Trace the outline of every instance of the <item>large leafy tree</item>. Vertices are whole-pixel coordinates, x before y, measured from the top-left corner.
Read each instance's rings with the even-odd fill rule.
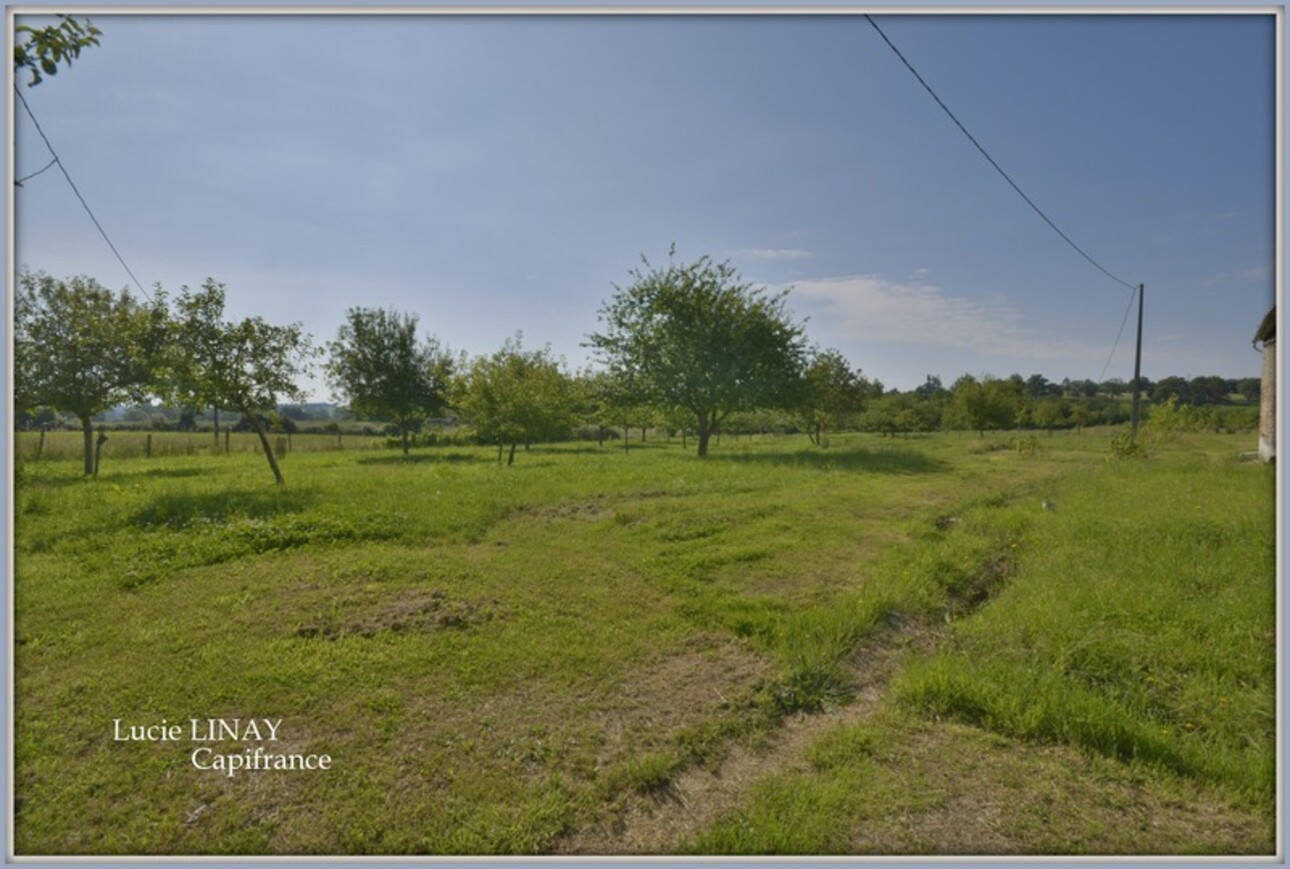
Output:
[[[142,401],[152,390],[156,364],[165,338],[164,304],[142,305],[125,290],[115,294],[87,276],[58,280],[42,272],[22,272],[15,298],[15,403],[20,410],[43,406],[75,414],[81,423],[84,441],[84,471],[91,476],[96,470],[94,441],[92,433],[93,417],[117,404]]]
[[[418,343],[416,334],[418,321],[416,316],[383,309],[350,308],[336,338],[328,346],[330,357],[326,367],[329,381],[337,397],[348,402],[350,410],[360,418],[389,420],[400,428],[404,456],[409,453],[409,433],[428,417],[445,407],[451,372],[451,358],[432,337]]]
[[[234,322],[224,320],[225,285],[208,278],[198,291],[182,288],[171,323],[172,336],[166,374],[167,396],[186,407],[216,406],[238,410],[254,429],[278,485],[285,481],[268,440],[262,417],[273,411],[282,397],[296,402],[306,399],[296,380],[309,374],[314,353],[309,336],[296,324],[275,327],[257,316]]]
[[[615,288],[616,294],[599,312],[605,331],[588,336],[612,375],[638,397],[638,402],[663,408],[682,407],[694,416],[698,437],[698,455],[707,456],[710,438],[730,413],[761,407],[787,407],[793,403],[807,352],[802,328],[793,322],[784,305],[786,293],[768,294],[741,279],[732,266],[703,257],[696,262],[656,268],[643,259],[644,268],[632,271],[633,284]]]
[[[569,434],[578,402],[572,380],[546,350],[527,351],[523,349],[521,335],[507,340],[501,349],[490,355],[477,357],[462,369],[454,380],[453,405],[473,425],[480,441],[498,444],[498,459],[500,464],[504,446],[509,445],[508,465],[513,464],[517,444],[564,438]]]

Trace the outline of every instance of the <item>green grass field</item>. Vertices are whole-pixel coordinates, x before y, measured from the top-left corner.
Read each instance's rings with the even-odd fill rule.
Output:
[[[1275,846],[1275,518],[1273,469],[1237,460],[1248,441],[1232,436],[1184,436],[1142,459],[1112,460],[1108,432],[1032,438],[834,436],[823,451],[798,438],[726,438],[704,462],[661,438],[630,449],[580,444],[533,448],[502,468],[489,448],[297,450],[283,460],[284,488],[253,453],[105,457],[98,481],[81,480],[77,458],[21,462],[15,500],[15,849],[18,854],[1131,853],[1272,854]],[[282,719],[272,752],[331,755],[331,769],[222,772],[192,765],[191,718]],[[114,727],[161,723],[184,724],[178,741],[114,740]]]

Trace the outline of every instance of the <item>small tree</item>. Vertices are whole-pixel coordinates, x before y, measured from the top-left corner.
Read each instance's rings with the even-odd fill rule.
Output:
[[[1008,429],[1014,424],[1021,407],[1024,385],[1020,378],[1002,380],[990,377],[980,381],[970,375],[964,375],[955,382],[946,418],[947,424],[977,430],[983,438],[985,430]]]
[[[1031,414],[1032,421],[1036,426],[1046,429],[1050,437],[1054,428],[1063,425],[1067,420],[1068,404],[1066,400],[1057,398],[1044,398],[1034,404]]]
[[[337,339],[329,344],[330,359],[326,367],[328,378],[337,398],[348,401],[349,408],[358,418],[391,420],[401,431],[403,455],[409,453],[409,432],[446,406],[446,396],[451,375],[451,358],[432,337],[419,344],[416,335],[418,319],[415,315],[400,314],[394,310],[351,308],[338,332]]]
[[[510,444],[508,466],[513,464],[517,444],[567,437],[572,425],[576,402],[571,379],[550,355],[549,350],[525,351],[522,347],[522,336],[518,334],[492,355],[476,357],[454,380],[453,404],[474,427],[481,442],[498,444],[498,460],[500,464],[504,446]]]
[[[846,425],[853,415],[862,411],[868,384],[858,371],[853,371],[845,358],[837,349],[816,353],[805,370],[798,411],[812,442],[818,446],[823,446],[822,433],[825,429],[836,429]]]
[[[84,448],[84,473],[91,476],[97,471],[92,419],[98,414],[126,401],[141,402],[152,390],[156,364],[165,336],[165,304],[140,305],[125,289],[116,294],[86,276],[59,281],[43,273],[22,272],[15,298],[15,403],[20,409],[44,406],[75,414],[81,423]]]
[[[625,288],[615,286],[616,294],[599,312],[606,331],[588,336],[614,378],[627,385],[646,403],[661,407],[683,407],[694,416],[698,435],[698,455],[707,456],[710,437],[731,412],[759,407],[790,407],[803,370],[806,350],[802,329],[792,321],[784,306],[785,293],[770,295],[742,281],[729,263],[716,264],[705,256],[694,263],[655,268],[643,259],[644,270],[632,270],[633,284]]]
[[[167,393],[184,407],[214,406],[237,409],[256,431],[277,485],[285,482],[267,437],[263,418],[275,410],[280,396],[302,402],[305,397],[296,379],[309,374],[314,354],[309,336],[302,332],[300,325],[273,326],[258,316],[231,323],[224,320],[225,286],[209,278],[196,293],[184,287],[176,303],[176,314],[171,326],[173,335],[166,377]]]

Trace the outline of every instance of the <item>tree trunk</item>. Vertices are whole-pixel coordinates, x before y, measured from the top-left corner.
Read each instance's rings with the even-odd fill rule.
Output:
[[[248,416],[251,420],[259,439],[267,460],[274,475],[276,484],[281,485],[285,483],[273,451],[269,443],[266,432],[258,414],[249,413],[246,409],[242,409],[244,416]]]
[[[48,427],[42,424],[41,428],[36,459],[38,461],[42,458],[43,454]]]
[[[513,465],[516,450],[517,446],[517,442],[513,441],[511,444],[507,462],[507,466],[509,467]]]
[[[94,442],[94,478],[98,481],[98,463],[103,457],[103,445],[107,443],[107,432],[104,432],[102,427],[98,428],[98,438]]]
[[[83,433],[84,461],[84,472],[85,476],[93,476],[95,469],[94,451],[93,430],[91,417],[88,414],[81,417]]]
[[[642,425],[641,430],[642,436],[641,438],[643,444],[646,440],[646,427]]]
[[[214,437],[214,449],[217,454],[219,452],[220,442],[220,434],[219,415],[217,407],[213,407]]]
[[[629,428],[626,426],[624,426],[624,450],[629,452]]]
[[[702,421],[699,426],[698,433],[699,444],[698,445],[698,456],[703,457],[708,455],[709,440],[711,436],[711,431]]]
[[[604,439],[605,431],[603,426],[599,426],[597,434],[598,444],[599,447],[603,447],[604,443]]]
[[[402,440],[402,451],[405,458],[409,455],[409,437],[408,428],[405,424],[401,426]]]

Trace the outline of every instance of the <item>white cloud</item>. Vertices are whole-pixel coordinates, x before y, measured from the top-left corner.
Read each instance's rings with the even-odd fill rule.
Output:
[[[1272,277],[1270,267],[1266,266],[1258,266],[1245,270],[1242,274],[1247,280],[1256,281],[1264,281]]]
[[[792,283],[793,294],[823,308],[823,315],[811,318],[841,339],[886,343],[903,343],[969,350],[992,355],[1052,359],[1096,359],[1106,355],[1106,348],[1066,338],[1039,334],[1025,326],[1023,314],[1001,294],[979,299],[951,295],[935,285],[915,281],[900,283],[871,274],[800,281]]]
[[[813,254],[808,251],[797,249],[775,249],[754,248],[743,251],[746,255],[759,259],[774,260],[795,260],[811,258]]]

